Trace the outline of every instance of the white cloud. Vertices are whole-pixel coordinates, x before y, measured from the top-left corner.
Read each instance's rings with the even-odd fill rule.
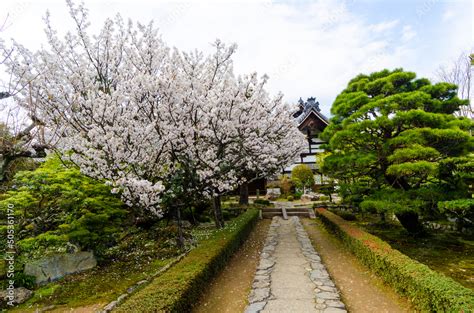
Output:
[[[442,16],[442,20],[445,21],[451,20],[455,15],[453,11],[448,9],[448,10],[445,11]]]
[[[416,32],[413,29],[411,25],[405,25],[402,30],[402,37],[401,37],[404,42],[408,41],[412,39],[416,36]]]
[[[392,29],[399,24],[399,20],[397,18],[396,20],[381,22],[383,23],[374,24],[370,26],[370,29],[377,33],[379,33],[387,31]]]

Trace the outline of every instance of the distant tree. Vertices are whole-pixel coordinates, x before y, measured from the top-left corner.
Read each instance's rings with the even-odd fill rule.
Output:
[[[458,94],[459,98],[469,100],[473,99],[474,87],[474,81],[471,55],[467,53],[462,53],[457,59],[453,61],[451,65],[440,67],[437,72],[437,78],[441,81],[454,84],[458,86]],[[474,108],[472,103],[467,103],[466,105],[460,106],[459,110],[454,114],[474,118]]]
[[[398,69],[393,71],[385,70],[367,75],[359,75],[350,81],[346,89],[339,94],[334,102],[331,110],[333,117],[330,124],[321,135],[328,143],[328,149],[333,153],[324,160],[324,169],[341,183],[341,191],[345,198],[349,197],[357,203],[365,210],[394,213],[402,225],[412,234],[418,234],[424,232],[419,218],[419,214],[429,214],[436,210],[439,200],[453,200],[466,197],[468,193],[467,186],[461,183],[452,185],[456,178],[456,172],[452,165],[466,157],[473,148],[473,140],[468,131],[473,127],[473,122],[469,119],[452,115],[461,107],[466,105],[469,101],[458,99],[456,85],[448,83],[431,84],[427,79],[416,79],[416,74]]]
[[[311,169],[308,165],[304,164],[302,164],[295,166],[292,170],[291,179],[297,188],[301,189],[305,192],[307,188],[311,188],[314,184],[315,182],[313,173]]]
[[[11,66],[6,68],[6,73],[9,78],[6,82],[0,81],[0,113],[2,117],[0,121],[0,184],[4,184],[12,177],[15,170],[22,168],[19,165],[27,163],[31,164],[31,159],[45,158],[46,150],[53,146],[54,139],[49,137],[45,132],[44,123],[35,115],[36,107],[29,89],[29,84],[20,84],[18,80],[12,79],[12,74],[14,71],[22,78],[27,72],[19,70],[20,65],[15,54],[19,51],[13,46],[8,46],[0,36],[0,67],[7,63]],[[15,96],[22,92],[29,95],[23,101],[21,107]],[[0,34],[4,31],[8,15],[0,25]]]
[[[279,178],[279,184],[281,191],[282,194],[286,196],[289,195],[294,187],[293,181],[286,175],[281,175]]]

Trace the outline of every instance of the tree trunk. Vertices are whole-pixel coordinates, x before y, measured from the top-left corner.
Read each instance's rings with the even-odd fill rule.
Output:
[[[405,212],[403,213],[397,213],[396,216],[402,225],[410,234],[415,235],[420,235],[424,233],[424,231],[422,223],[420,222],[418,214],[414,212]]]
[[[221,201],[220,196],[215,196],[213,199],[213,208],[214,212],[215,224],[217,228],[223,228],[224,226],[224,221],[221,206]]]
[[[249,203],[249,197],[248,184],[249,183],[245,182],[240,186],[240,193],[239,204],[242,205],[248,205]]]
[[[178,236],[177,240],[178,248],[181,249],[184,247],[184,239],[182,226],[181,215],[181,210],[179,206],[177,206],[177,212],[178,230]]]

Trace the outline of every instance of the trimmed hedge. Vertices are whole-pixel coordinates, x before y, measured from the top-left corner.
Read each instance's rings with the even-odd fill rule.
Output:
[[[258,220],[259,212],[254,209],[249,209],[221,230],[216,232],[208,239],[202,242],[181,261],[160,276],[156,277],[152,282],[134,294],[118,307],[114,312],[190,312],[192,307],[199,299],[206,286],[211,280],[225,265],[228,260],[246,239]]]
[[[409,298],[413,304],[423,311],[434,312],[474,312],[474,292],[451,279],[414,260],[394,249],[386,242],[351,225],[338,216],[322,208],[315,209],[317,215],[330,231],[334,232],[351,251],[367,266],[380,276],[400,294]]]

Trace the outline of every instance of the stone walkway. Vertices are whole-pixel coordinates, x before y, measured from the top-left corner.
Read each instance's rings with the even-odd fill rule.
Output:
[[[260,257],[260,262],[255,275],[251,291],[248,298],[249,302],[245,313],[289,312],[300,313],[312,312],[339,313],[347,312],[344,305],[340,300],[339,292],[330,278],[319,256],[313,247],[298,217],[292,217],[286,221],[279,217],[274,217],[268,233],[266,241]]]

